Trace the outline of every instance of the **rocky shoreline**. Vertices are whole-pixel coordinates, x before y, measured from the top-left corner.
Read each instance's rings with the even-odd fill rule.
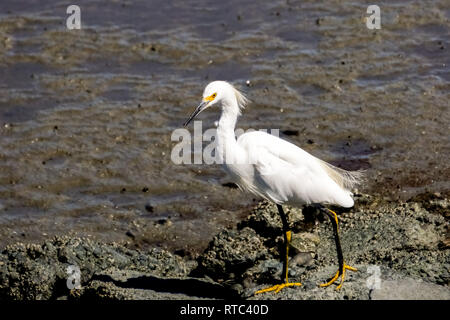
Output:
[[[283,241],[280,220],[274,205],[263,202],[257,205],[248,217],[232,228],[223,230],[212,239],[205,251],[194,260],[186,256],[182,257],[159,248],[144,250],[130,249],[119,243],[106,244],[83,238],[56,237],[39,244],[18,243],[6,247],[0,253],[0,300],[83,299],[222,299],[238,297],[244,299],[450,299],[450,242],[449,229],[450,209],[448,196],[426,193],[404,202],[392,201],[356,193],[356,206],[350,210],[338,210],[343,250],[346,263],[357,268],[358,272],[348,272],[341,291],[335,291],[335,285],[325,288],[317,287],[337,272],[337,261],[331,223],[312,208],[286,209],[294,233],[290,254],[290,279],[302,282],[302,287],[288,288],[277,294],[273,293],[254,295],[255,291],[277,282],[281,278],[282,264],[279,259]],[[68,266],[78,266],[80,288],[68,289],[71,283]]]

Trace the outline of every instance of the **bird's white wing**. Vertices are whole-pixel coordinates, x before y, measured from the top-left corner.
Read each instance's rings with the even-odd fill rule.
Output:
[[[246,184],[253,184],[252,189],[257,189],[259,194],[279,204],[285,203],[293,205],[315,203],[328,203],[348,207],[354,206],[349,188],[357,181],[357,175],[335,167],[315,157],[293,144],[267,133],[255,131],[241,135],[237,142],[240,147],[245,150],[254,169],[252,181]]]

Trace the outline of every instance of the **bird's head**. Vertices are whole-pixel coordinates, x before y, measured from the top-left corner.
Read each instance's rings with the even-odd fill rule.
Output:
[[[238,115],[240,114],[240,109],[242,109],[248,101],[246,97],[229,83],[225,81],[213,81],[206,86],[203,93],[201,102],[188,119],[184,124],[186,126],[200,113],[204,110],[213,106],[223,107],[221,109],[227,109],[233,111]]]

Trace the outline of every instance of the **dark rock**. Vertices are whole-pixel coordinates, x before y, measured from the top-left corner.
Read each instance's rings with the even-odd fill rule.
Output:
[[[350,210],[339,213],[339,231],[345,262],[349,265],[356,267],[358,271],[348,271],[344,285],[339,291],[334,290],[341,279],[327,288],[318,287],[336,273],[338,266],[332,226],[328,219],[322,221],[313,206],[302,209],[284,207],[293,231],[289,267],[289,280],[303,283],[301,287],[287,288],[277,294],[269,293],[254,295],[255,291],[282,281],[283,258],[284,247],[280,217],[275,205],[264,202],[257,205],[248,217],[234,228],[221,231],[210,243],[204,252],[194,261],[186,254],[179,251],[177,256],[160,249],[144,251],[130,250],[119,244],[104,244],[81,238],[58,238],[39,244],[27,245],[20,243],[5,248],[0,254],[0,300],[12,299],[219,299],[238,296],[252,299],[449,299],[450,271],[450,247],[442,245],[446,240],[448,225],[446,215],[439,210],[447,205],[447,199],[439,195],[417,201],[393,202],[355,192],[356,206]],[[81,289],[68,290],[67,285],[69,266],[79,266]],[[381,286],[373,287],[377,282]]]
[[[134,270],[160,276],[174,276],[183,277],[190,271],[188,265],[179,257],[173,255],[161,249],[153,249],[147,252],[141,252],[127,249],[117,244],[101,244],[87,239],[58,237],[41,245],[34,244],[28,245],[19,243],[5,248],[0,255],[0,300],[9,299],[30,300],[53,299],[69,294],[69,290],[66,284],[68,278],[67,267],[72,265],[78,267],[80,271],[81,285],[88,283],[95,274],[112,267],[123,269]]]
[[[264,239],[257,235],[253,229],[248,228],[244,228],[240,230],[224,230],[216,236],[202,255],[198,258],[198,267],[193,271],[192,275],[206,275],[215,280],[228,278],[231,273],[239,275],[243,274],[248,268],[254,265],[257,261],[265,259],[269,256],[267,248],[264,245]]]
[[[255,230],[256,233],[264,237],[273,239],[283,234],[281,218],[275,205],[267,202],[260,202],[255,208],[247,219],[238,224],[238,230],[247,227]],[[302,210],[295,208],[286,208],[284,210],[287,216],[292,229],[296,229],[296,224],[301,223],[304,221]]]
[[[175,299],[180,300],[217,299],[231,298],[236,297],[235,290],[230,290],[217,283],[207,279],[201,279],[184,276],[185,277],[166,277],[145,273],[139,271],[121,270],[115,268],[111,268],[101,273],[96,274],[88,284],[80,290],[71,290],[70,297],[76,299],[101,300],[171,300]]]

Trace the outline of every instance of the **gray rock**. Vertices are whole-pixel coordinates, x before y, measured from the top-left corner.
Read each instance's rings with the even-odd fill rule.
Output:
[[[78,290],[71,290],[70,297],[74,299],[117,300],[178,300],[221,299],[235,297],[234,291],[228,290],[219,284],[211,280],[188,277],[166,277],[145,273],[139,271],[121,270],[115,268],[111,268],[95,275],[87,285]]]
[[[294,233],[290,251],[289,280],[303,283],[300,287],[287,288],[276,294],[272,292],[258,295],[253,294],[258,290],[283,281],[282,268],[283,239],[280,219],[275,206],[267,203],[261,203],[253,211],[248,218],[234,228],[224,230],[214,237],[207,248],[196,261],[187,260],[160,249],[144,251],[130,250],[119,244],[105,244],[86,239],[61,237],[39,244],[27,245],[20,243],[5,248],[0,254],[0,299],[204,299],[218,299],[239,296],[250,299],[449,299],[450,271],[450,247],[442,244],[448,239],[448,214],[442,210],[447,203],[445,198],[418,198],[405,203],[391,202],[381,199],[362,195],[363,203],[339,215],[339,231],[345,262],[358,268],[357,272],[347,271],[344,286],[339,291],[335,290],[341,279],[326,288],[318,287],[336,273],[338,267],[332,227],[328,220],[323,220],[314,210],[286,208]],[[67,289],[67,268],[70,264],[80,267],[81,289]]]
[[[275,204],[264,201],[257,205],[247,219],[238,224],[238,229],[248,227],[254,230],[258,234],[264,237],[273,238],[282,235],[282,222]],[[303,221],[303,214],[301,209],[297,208],[286,207],[284,210],[292,229],[295,230],[297,223]]]
[[[432,225],[422,225],[418,223],[414,223],[409,225],[405,229],[405,234],[408,240],[406,244],[411,247],[425,249],[423,248],[431,249],[436,248],[440,241],[440,236],[436,230]]]
[[[198,267],[193,271],[192,275],[206,275],[216,280],[221,280],[233,278],[237,275],[241,275],[250,267],[260,260],[267,259],[269,255],[268,251],[264,244],[264,238],[260,237],[253,229],[246,227],[240,230],[225,230],[220,233],[214,238],[205,251],[198,259]]]
[[[320,240],[319,236],[315,234],[307,232],[303,232],[299,233],[293,233],[290,245],[290,247],[293,251],[294,254],[303,253],[315,253]]]
[[[247,219],[243,221],[230,239],[222,237],[220,247],[214,247],[219,252],[224,248],[234,250],[225,242],[234,241],[235,237],[242,237],[239,227],[252,228],[266,247],[264,256],[254,260],[254,265],[243,271],[241,278],[236,277],[230,278],[225,268],[215,268],[215,277],[225,283],[229,281],[242,283],[244,288],[242,296],[247,298],[262,299],[369,299],[371,291],[367,283],[371,275],[368,268],[377,267],[384,271],[383,277],[385,281],[409,278],[434,284],[441,288],[447,289],[449,282],[449,249],[438,245],[446,238],[446,222],[444,217],[429,212],[418,202],[399,203],[365,197],[367,202],[348,212],[339,214],[340,237],[346,263],[358,266],[359,272],[348,271],[342,290],[334,291],[339,281],[327,288],[319,288],[318,284],[326,282],[336,273],[338,267],[332,227],[328,220],[320,221],[318,216],[311,230],[300,220],[307,218],[299,215],[300,221],[296,221],[298,226],[304,226],[305,230],[298,230],[294,233],[290,253],[295,256],[291,257],[289,274],[292,281],[299,281],[306,284],[302,287],[288,288],[277,294],[267,293],[261,296],[252,296],[255,291],[282,281],[282,253],[283,239],[281,233],[281,223],[275,206],[260,204]],[[248,241],[241,241],[237,252],[243,254],[256,250],[254,245],[249,246]],[[220,262],[221,257],[217,257],[216,266],[230,262],[224,261]],[[397,275],[391,278],[390,274]]]
[[[446,287],[409,278],[395,280],[381,281],[379,289],[375,289],[371,292],[370,297],[373,300],[450,300],[450,289]]]
[[[153,249],[147,252],[141,252],[127,249],[117,244],[102,244],[86,239],[61,237],[50,241],[46,241],[42,245],[32,244],[25,245],[20,243],[7,247],[0,255],[0,299],[25,299],[36,300],[57,298],[68,294],[67,280],[70,275],[67,271],[67,267],[72,266],[78,267],[80,271],[80,281],[82,285],[89,282],[94,275],[112,267],[139,271],[161,276],[175,276],[182,277],[187,275],[190,270],[184,260],[161,249]]]

